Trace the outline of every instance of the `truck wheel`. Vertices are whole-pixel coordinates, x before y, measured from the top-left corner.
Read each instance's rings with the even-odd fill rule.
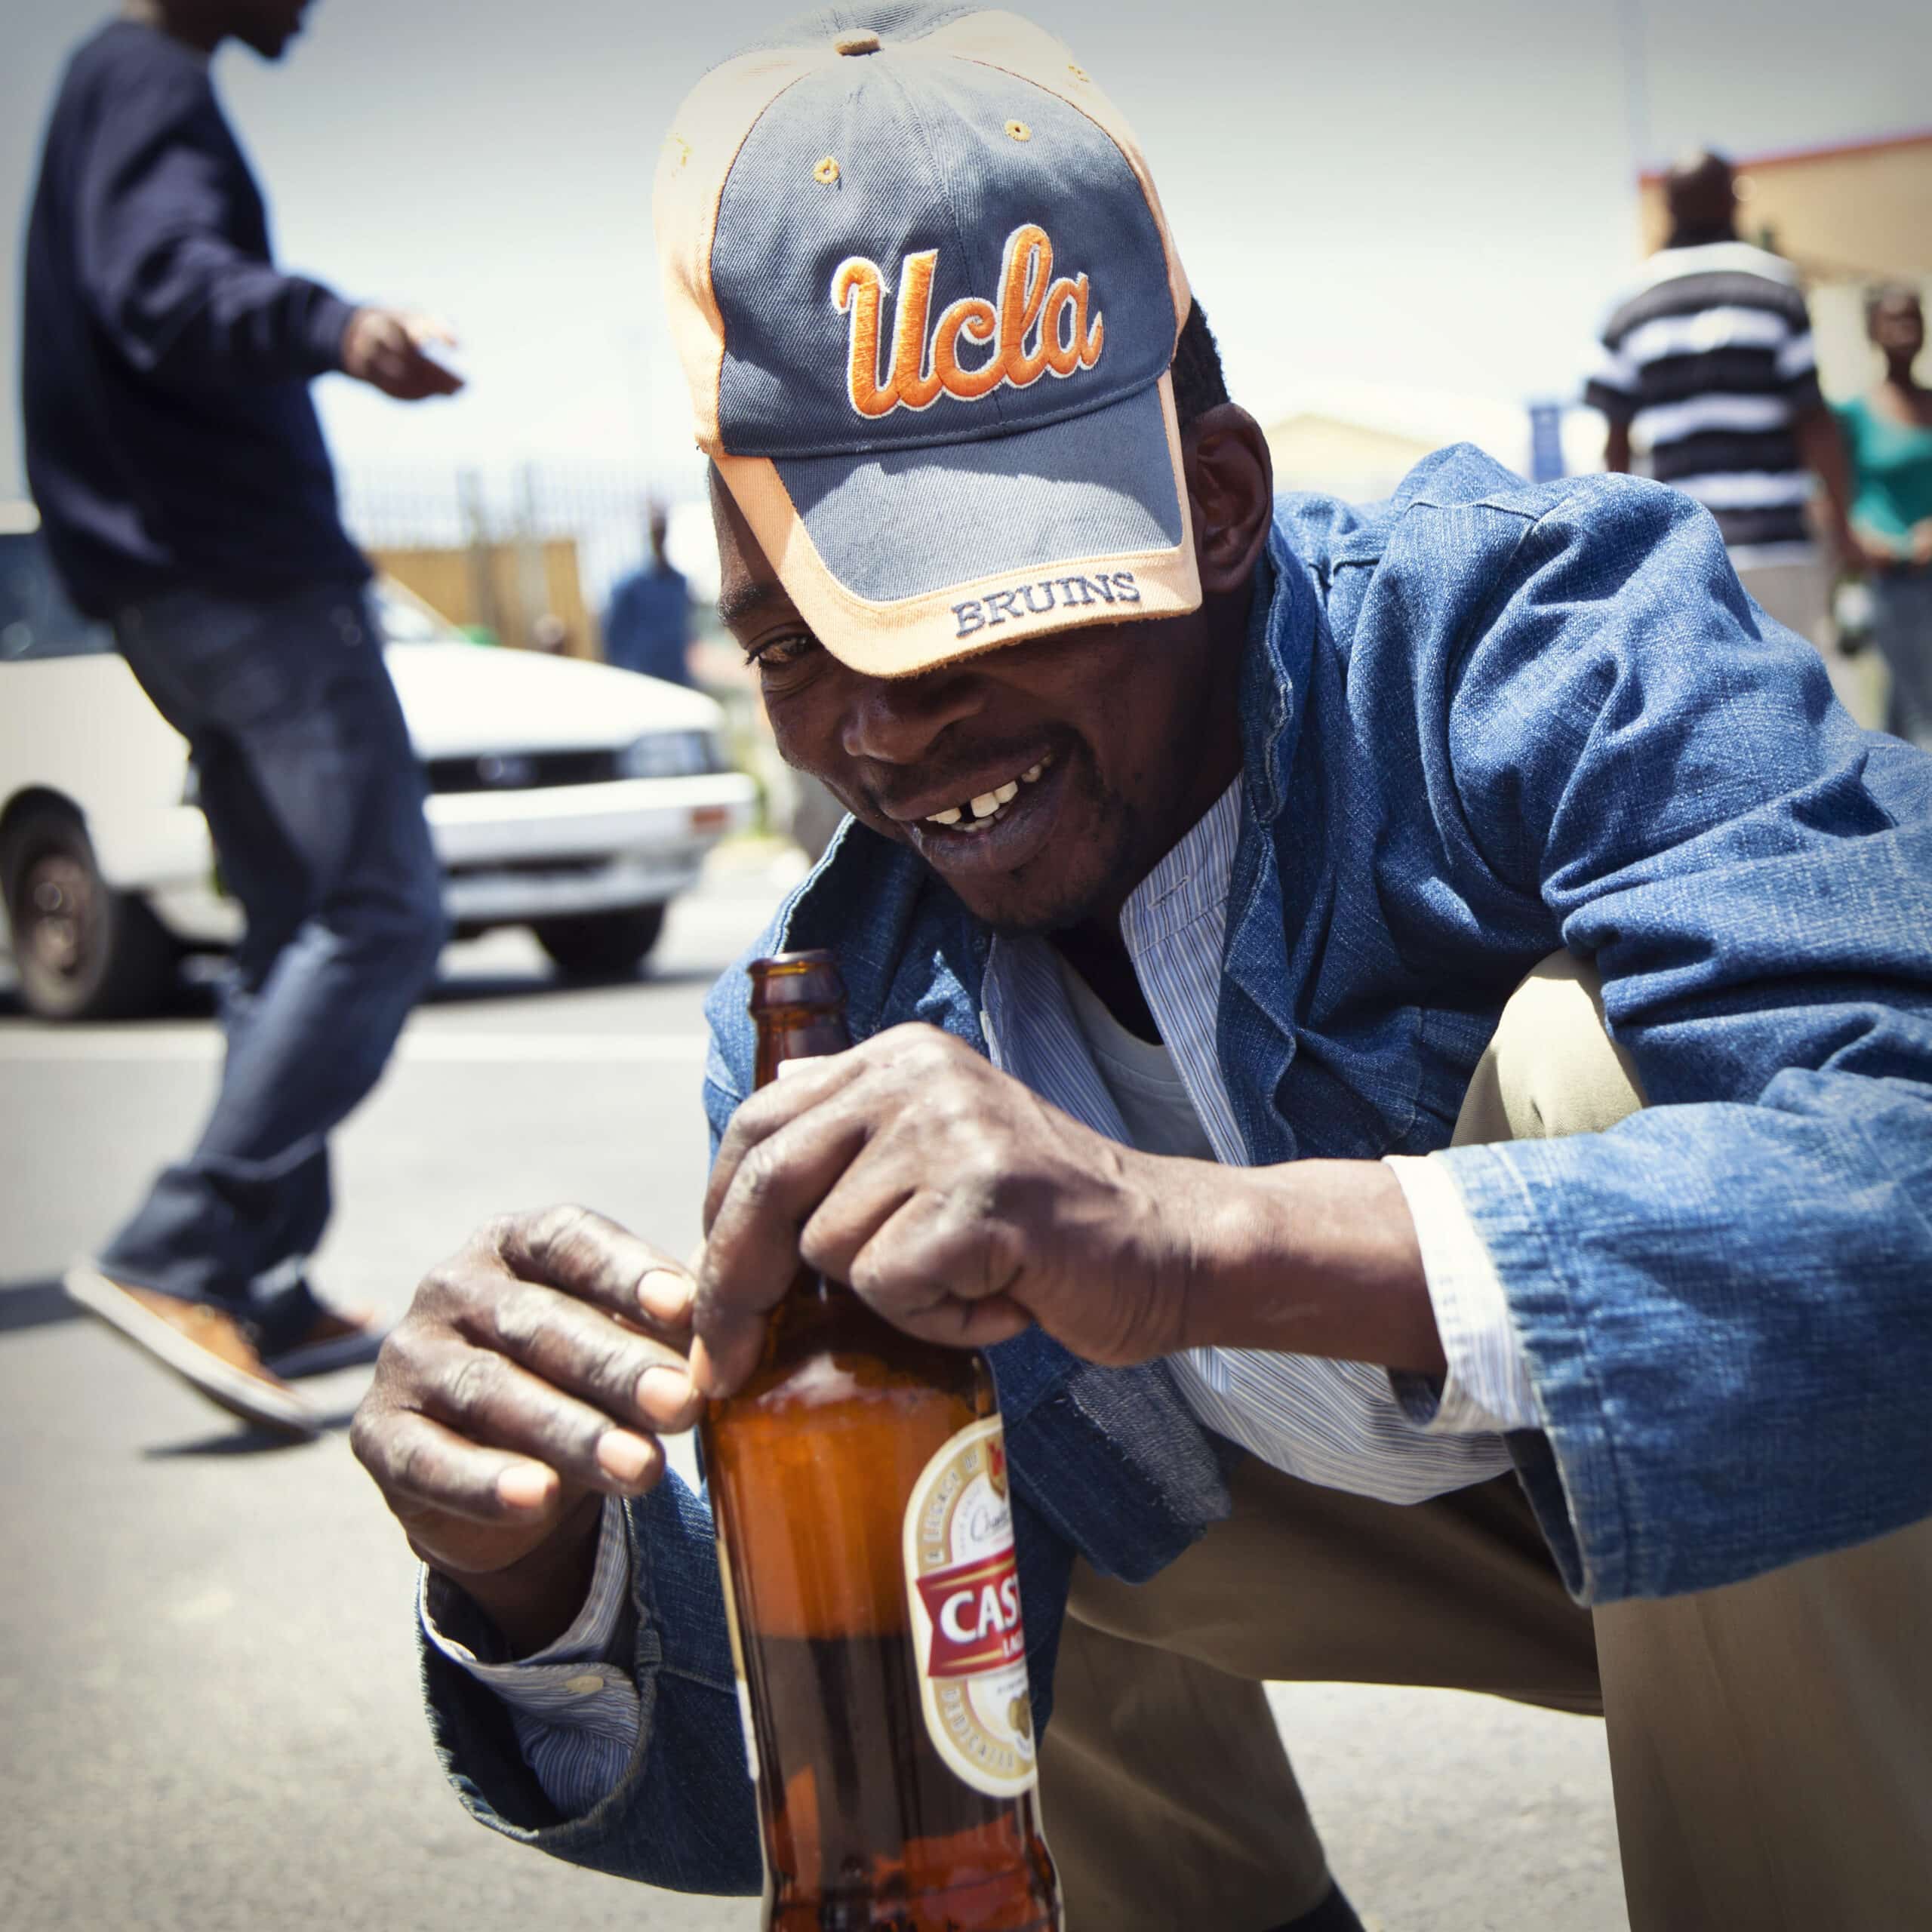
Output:
[[[531,928],[540,946],[568,979],[602,980],[626,977],[635,973],[652,950],[661,934],[666,908],[660,903],[619,912],[537,921]]]
[[[0,875],[23,1002],[32,1014],[49,1021],[85,1021],[149,1014],[162,1005],[176,984],[179,949],[143,900],[110,888],[100,874],[85,826],[73,810],[50,800],[29,805],[15,817],[0,848]]]

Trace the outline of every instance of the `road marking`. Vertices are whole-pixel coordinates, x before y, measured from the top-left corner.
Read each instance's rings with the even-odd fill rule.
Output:
[[[701,1029],[675,1035],[595,1032],[482,1032],[420,1026],[405,1032],[395,1057],[406,1063],[491,1065],[512,1064],[700,1064],[706,1054],[706,1036]],[[0,1062],[209,1063],[220,1058],[223,1044],[219,1032],[205,1025],[165,1025],[128,1027],[0,1027]]]

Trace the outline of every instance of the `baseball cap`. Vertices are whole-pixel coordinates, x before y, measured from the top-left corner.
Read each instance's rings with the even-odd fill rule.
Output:
[[[692,396],[697,434],[802,617],[835,657],[872,675],[907,675],[952,658],[1080,625],[1190,612],[1201,605],[1170,369],[1190,296],[1156,191],[1126,122],[1059,40],[1009,11],[884,1],[808,14],[711,71],[685,100],[663,145],[654,206],[672,329]]]

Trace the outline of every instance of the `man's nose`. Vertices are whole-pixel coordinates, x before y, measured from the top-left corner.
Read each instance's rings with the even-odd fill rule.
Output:
[[[945,668],[900,679],[863,678],[845,714],[841,746],[848,757],[890,764],[915,764],[928,754],[946,728],[978,712],[983,704],[984,681],[970,668]]]

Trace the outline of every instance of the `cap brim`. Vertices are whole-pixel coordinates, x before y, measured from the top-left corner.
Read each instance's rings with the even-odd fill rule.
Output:
[[[783,586],[822,645],[853,669],[884,678],[911,675],[952,658],[1086,625],[1182,615],[1201,604],[1171,376],[1134,395],[1082,415],[1007,435],[887,453],[780,460],[724,455],[717,459],[722,477]]]

